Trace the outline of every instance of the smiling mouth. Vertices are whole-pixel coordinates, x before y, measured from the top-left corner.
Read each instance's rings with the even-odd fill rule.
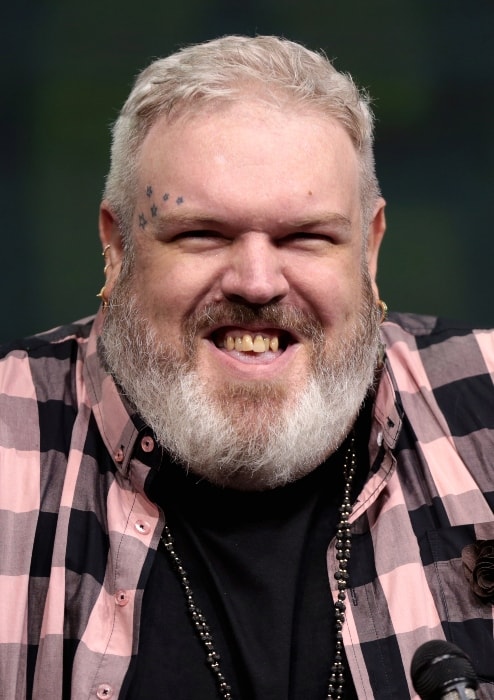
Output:
[[[265,352],[278,353],[284,351],[294,340],[289,333],[279,330],[265,330],[257,332],[248,332],[243,329],[220,329],[212,334],[212,339],[216,346],[221,349],[246,353],[260,354]]]

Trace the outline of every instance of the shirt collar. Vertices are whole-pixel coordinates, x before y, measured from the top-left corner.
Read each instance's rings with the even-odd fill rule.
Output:
[[[135,446],[138,453],[143,451],[139,448],[144,438],[153,434],[142,422],[138,416],[131,413],[125,403],[111,375],[103,368],[98,355],[98,339],[101,333],[104,317],[101,308],[95,319],[88,341],[86,359],[84,367],[84,377],[93,414],[101,436],[115,465],[116,469],[126,478],[130,478],[131,461],[134,456]],[[144,453],[138,456],[139,462],[143,456],[147,457],[145,466],[149,468],[152,464],[154,455],[146,449]],[[140,435],[141,441],[136,447],[136,441]]]
[[[401,430],[402,424],[403,411],[397,400],[396,384],[392,372],[388,359],[385,356],[383,366],[375,397],[374,410],[374,417],[377,424],[377,433],[376,438],[379,444],[384,443],[389,449],[393,449],[396,444]]]

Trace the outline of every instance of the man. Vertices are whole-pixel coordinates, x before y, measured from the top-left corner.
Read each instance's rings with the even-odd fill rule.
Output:
[[[100,214],[105,279],[98,316],[4,349],[1,375],[0,513],[2,517],[0,683],[5,698],[241,698],[246,699],[411,698],[410,662],[415,650],[429,639],[449,639],[469,653],[481,682],[479,697],[492,697],[492,595],[477,575],[477,556],[494,535],[492,507],[492,334],[449,329],[431,317],[399,316],[381,326],[386,310],[376,287],[377,258],[386,223],[372,156],[372,118],[366,98],[323,57],[291,42],[271,37],[224,37],[155,62],[140,75],[114,127],[111,167]]]

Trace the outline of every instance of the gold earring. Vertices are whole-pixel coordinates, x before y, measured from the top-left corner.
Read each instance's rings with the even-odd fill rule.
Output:
[[[106,310],[109,306],[109,302],[107,297],[106,296],[106,285],[104,285],[96,296],[97,297],[101,299],[102,303],[102,308]]]
[[[379,299],[377,303],[377,305],[380,310],[380,316],[379,323],[381,324],[386,320],[388,312],[388,308],[386,303],[383,300]]]
[[[106,284],[104,284],[100,291],[96,296],[101,299],[102,303],[102,308],[107,309],[109,305],[108,297],[107,299],[106,294]],[[106,256],[112,245],[107,244],[102,251],[102,255],[106,263],[103,270],[105,277],[109,267],[111,267],[111,261],[106,262]]]

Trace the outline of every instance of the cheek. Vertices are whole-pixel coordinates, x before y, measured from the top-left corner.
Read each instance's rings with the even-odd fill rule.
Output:
[[[211,292],[214,278],[207,266],[174,261],[163,256],[162,260],[155,259],[151,264],[142,267],[138,279],[142,279],[142,286],[143,300],[153,316],[165,320],[170,324],[180,325],[186,317],[211,300]]]
[[[314,269],[307,275],[302,288],[299,287],[301,295],[306,303],[308,302],[324,326],[333,326],[352,318],[360,307],[363,289],[362,277],[359,268],[342,266],[341,268],[328,268],[318,271]]]

